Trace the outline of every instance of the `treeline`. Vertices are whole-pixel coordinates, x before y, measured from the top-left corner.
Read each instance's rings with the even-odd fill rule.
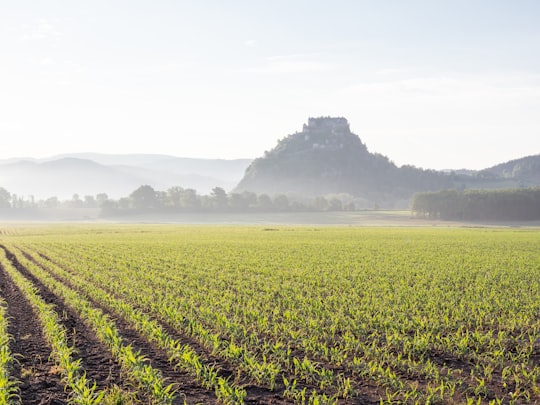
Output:
[[[454,220],[515,220],[519,221],[532,220],[540,220],[540,188],[533,188],[508,189],[500,190],[468,190],[462,191],[448,190],[415,194],[411,202],[411,209],[416,216]]]
[[[109,198],[106,193],[100,193],[94,196],[92,195],[86,195],[81,197],[79,194],[74,194],[71,199],[62,200],[55,196],[44,199],[37,199],[32,196],[25,197],[14,193],[11,193],[4,188],[0,187],[0,209],[18,209],[22,210],[37,209],[56,209],[79,208],[100,208]]]
[[[227,193],[222,187],[215,187],[209,195],[199,195],[195,189],[176,187],[172,187],[165,191],[156,190],[147,184],[136,189],[128,196],[117,199],[109,198],[107,194],[101,193],[94,196],[89,195],[81,196],[75,193],[71,199],[64,200],[54,197],[38,200],[32,197],[24,198],[11,193],[0,187],[0,209],[60,209],[87,208],[99,208],[102,216],[126,215],[134,213],[157,212],[282,212],[307,211],[354,211],[356,207],[353,197],[347,194],[332,196],[322,196],[307,200],[301,200],[294,199],[284,194],[268,195],[244,191],[240,193]]]
[[[345,201],[336,197],[318,197],[312,200],[302,202],[297,200],[293,200],[283,193],[271,196],[267,194],[258,194],[246,191],[239,193],[234,192],[228,193],[221,187],[214,187],[209,195],[200,195],[193,189],[185,189],[181,187],[172,187],[165,191],[156,191],[151,186],[145,185],[138,188],[127,197],[116,200],[108,200],[101,205],[103,215],[125,214],[135,212],[279,212],[302,211],[332,211],[355,210],[355,204],[351,201]]]

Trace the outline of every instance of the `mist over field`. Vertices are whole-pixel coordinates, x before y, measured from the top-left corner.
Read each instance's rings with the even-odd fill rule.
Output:
[[[247,159],[230,160],[218,159],[200,159],[180,158],[164,155],[116,155],[81,153],[38,159],[13,159],[0,161],[0,185],[14,194],[27,198],[32,195],[35,199],[44,199],[55,196],[63,200],[70,199],[75,193],[81,196],[105,193],[112,198],[120,198],[128,195],[138,187],[146,183],[158,189],[165,189],[180,185],[198,190],[202,193],[209,193],[213,187],[222,187],[229,190],[234,187],[251,161]]]
[[[535,212],[528,199],[540,182],[540,121],[540,58],[533,50],[540,48],[539,3],[527,0],[517,4],[484,0],[433,4],[422,1],[380,3],[346,0],[335,5],[324,1],[253,3],[243,1],[191,3],[179,2],[125,4],[96,1],[91,4],[62,1],[56,5],[15,3],[0,6],[0,50],[4,58],[0,68],[0,135],[4,141],[0,153],[0,206],[6,218],[43,216],[42,210],[56,210],[54,216],[88,218],[181,213],[348,212],[370,209],[412,209],[414,215],[461,219],[505,211],[501,218],[522,216],[504,210]],[[460,209],[449,210],[438,200],[449,193],[417,199],[416,194],[441,193],[451,189]],[[473,190],[507,190],[498,194],[473,194]],[[88,211],[66,215],[57,213],[67,209]],[[488,201],[482,209],[476,207],[477,198]]]
[[[0,186],[0,217],[13,220],[104,220],[203,223],[247,223],[251,222],[328,223],[356,222],[355,212],[363,210],[410,210],[412,216],[424,218],[460,221],[488,220],[527,221],[540,220],[540,155],[509,161],[481,171],[442,171],[426,170],[409,165],[398,166],[386,156],[370,152],[359,136],[351,132],[348,121],[342,117],[310,117],[302,129],[281,139],[275,147],[254,160],[228,160],[190,159],[161,155],[123,155],[79,154],[40,159],[0,161],[0,183],[12,186],[11,191]],[[403,218],[399,216],[382,216],[383,220],[393,219],[401,224]],[[350,213],[346,215],[321,215],[324,213]]]

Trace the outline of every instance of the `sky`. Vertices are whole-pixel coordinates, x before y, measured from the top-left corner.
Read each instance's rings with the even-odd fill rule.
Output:
[[[336,116],[348,118],[352,132],[359,135],[370,151],[384,154],[398,165],[407,164],[433,169],[481,169],[512,159],[540,153],[540,2],[536,0],[371,0],[270,0],[191,0],[0,1],[0,159],[25,156],[39,157],[78,152],[124,153],[152,153],[201,158],[256,158],[274,147],[279,139],[300,130],[309,117]]]

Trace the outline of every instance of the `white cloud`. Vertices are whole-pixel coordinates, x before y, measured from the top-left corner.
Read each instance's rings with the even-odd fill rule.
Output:
[[[250,47],[255,47],[257,45],[257,41],[253,39],[249,39],[244,42],[244,45]]]

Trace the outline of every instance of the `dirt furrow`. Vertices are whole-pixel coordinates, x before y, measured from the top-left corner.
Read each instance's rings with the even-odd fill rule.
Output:
[[[160,320],[149,314],[151,318],[156,320],[167,334],[182,344],[187,344],[195,350],[207,363],[216,365],[220,371],[220,375],[224,377],[237,378],[236,368],[225,359],[219,357],[213,354],[193,338],[181,333],[171,324]],[[257,384],[249,380],[246,375],[238,381],[247,392],[247,396],[245,399],[245,404],[276,404],[283,405],[292,404],[295,402],[284,397],[280,394],[285,388],[281,381],[277,381],[277,388],[273,391],[264,386]],[[338,403],[343,405],[360,403],[365,404],[379,404],[381,394],[378,390],[377,386],[371,382],[363,380],[355,383],[356,398],[342,399]],[[37,255],[61,268],[69,273],[74,274],[72,270],[58,263],[54,260],[41,252],[36,252]],[[300,383],[297,387],[301,388],[306,387],[309,393],[318,387],[311,385],[304,385]],[[110,315],[116,316],[98,303],[88,297],[94,304]],[[67,280],[59,280],[67,285],[71,288],[80,292],[78,288],[72,285]],[[121,299],[106,286],[102,286],[103,289],[116,298]],[[291,380],[295,379],[294,375],[287,373],[284,375]],[[148,313],[143,308],[136,306],[137,310]],[[47,269],[43,269],[49,272],[53,277],[58,278]],[[29,254],[29,259],[34,261],[38,265]],[[298,354],[299,358],[303,357],[303,352],[302,355]]]
[[[47,288],[24,267],[19,262],[12,252],[0,245],[6,252],[7,257],[11,261],[15,268],[31,281],[38,290],[40,295],[44,301],[55,306],[55,310],[60,316],[60,321],[66,329],[69,341],[76,349],[74,359],[81,359],[81,365],[87,376],[90,380],[95,381],[99,390],[115,386],[123,387],[124,383],[124,379],[121,374],[121,368],[119,364],[97,338],[92,330],[69,308],[54,294]]]
[[[187,344],[195,350],[207,364],[214,365],[218,368],[222,377],[234,379],[237,373],[235,367],[225,360],[211,353],[194,339],[181,333],[168,323],[159,320],[149,315],[153,320],[154,318],[168,335],[183,345]],[[295,402],[281,396],[279,386],[283,384],[278,382],[278,389],[272,391],[266,387],[254,383],[245,378],[239,380],[239,384],[246,390],[247,394],[245,401],[246,404],[260,404],[287,405],[292,404]],[[46,255],[41,253],[36,253],[46,260],[60,267],[71,274],[72,271],[57,263]],[[106,308],[89,297],[87,297],[93,304],[112,316],[118,317],[112,313]],[[73,289],[80,292],[78,288],[72,285],[67,280],[58,280],[70,286]],[[102,288],[116,298],[119,298],[105,286]],[[146,312],[141,308],[136,306],[135,308],[143,312]],[[50,275],[56,278],[54,274],[49,271]],[[32,260],[31,255],[28,259]],[[38,266],[38,263],[34,261]]]
[[[114,320],[116,326],[125,344],[131,345],[135,351],[139,351],[148,361],[151,366],[161,371],[162,375],[166,378],[168,383],[174,383],[180,393],[175,403],[183,404],[185,399],[188,404],[196,403],[213,404],[218,404],[216,395],[212,392],[202,387],[186,372],[180,369],[176,370],[169,362],[167,352],[156,347],[132,327],[122,318],[108,310],[105,306],[87,296],[85,296],[92,304],[95,307],[100,309]],[[23,266],[19,263],[13,255],[9,253],[16,262],[19,269],[26,276],[31,279],[38,289],[50,294],[48,288],[44,285]],[[81,292],[67,281],[58,278],[47,269],[40,266],[53,277],[75,291]],[[56,304],[61,300],[53,295]],[[28,256],[29,260],[33,260],[30,254]],[[37,266],[39,264],[34,261]]]
[[[21,382],[20,393],[22,403],[32,405],[36,404],[43,405],[47,404],[56,405],[65,404],[68,396],[61,382],[61,376],[58,369],[50,358],[51,350],[45,339],[37,316],[34,312],[30,303],[5,272],[4,268],[0,264],[0,293],[7,303],[7,315],[9,320],[8,331],[13,339],[9,347],[16,359],[11,372],[14,378]]]

